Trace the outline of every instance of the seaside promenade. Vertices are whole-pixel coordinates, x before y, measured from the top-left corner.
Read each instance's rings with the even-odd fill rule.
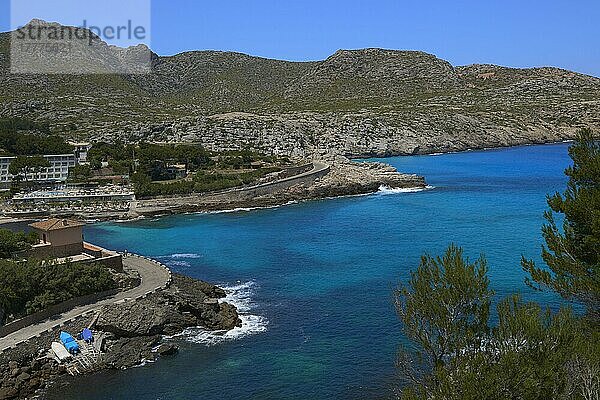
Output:
[[[62,314],[56,318],[43,321],[26,327],[4,337],[0,339],[0,353],[7,349],[14,347],[43,333],[57,328],[61,325],[85,314],[92,313],[98,311],[102,306],[119,302],[124,301],[136,300],[156,291],[166,288],[171,283],[171,272],[164,266],[158,262],[147,258],[134,255],[130,255],[123,258],[124,267],[137,271],[141,279],[140,285],[127,291],[120,292],[113,296],[92,304],[78,307]]]

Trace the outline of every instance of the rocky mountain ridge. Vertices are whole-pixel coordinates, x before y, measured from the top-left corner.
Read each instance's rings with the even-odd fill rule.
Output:
[[[252,148],[270,153],[307,157],[335,154],[354,157],[416,154],[567,140],[581,127],[600,128],[600,79],[556,68],[515,69],[491,65],[475,65],[458,67],[425,52],[376,49],[340,50],[325,60],[314,62],[294,62],[265,59],[238,53],[211,51],[189,52],[167,57],[153,56],[151,74],[125,75],[16,75],[9,72],[9,32],[0,35],[0,116],[15,116],[50,122],[56,132],[76,139],[178,142],[196,142],[214,150]]]

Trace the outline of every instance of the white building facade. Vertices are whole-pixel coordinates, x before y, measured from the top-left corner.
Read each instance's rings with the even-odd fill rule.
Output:
[[[66,182],[69,176],[69,169],[77,165],[77,159],[75,154],[65,154],[63,155],[47,155],[43,156],[49,163],[51,167],[43,168],[38,173],[31,173],[26,176],[25,180],[32,182],[45,183],[62,183]],[[16,157],[0,157],[0,187],[4,188],[8,188],[15,177],[9,173],[9,166]]]
[[[70,142],[69,143],[74,149],[74,153],[76,158],[77,164],[84,164],[84,165],[88,163],[88,154],[92,146],[90,143]]]

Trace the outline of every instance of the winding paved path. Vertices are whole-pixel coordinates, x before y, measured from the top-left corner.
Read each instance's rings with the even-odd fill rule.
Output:
[[[137,256],[130,255],[123,259],[124,266],[137,271],[141,278],[141,284],[138,286],[127,291],[122,292],[93,304],[78,307],[62,314],[58,318],[54,319],[46,320],[36,324],[28,326],[7,336],[0,339],[0,352],[15,346],[20,343],[31,339],[68,321],[76,318],[88,313],[99,310],[102,306],[126,300],[135,300],[158,290],[166,288],[171,283],[171,273],[166,267],[156,261]]]

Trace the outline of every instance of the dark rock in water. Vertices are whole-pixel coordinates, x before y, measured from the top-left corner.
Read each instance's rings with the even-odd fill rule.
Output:
[[[241,321],[238,314],[236,307],[228,303],[220,303],[219,307],[220,307],[218,314],[216,315],[212,325],[207,324],[207,328],[214,330],[230,330],[236,327],[241,327]]]
[[[158,344],[161,340],[160,336],[147,337],[122,338],[115,341],[111,344],[110,351],[106,353],[103,360],[107,367],[115,369],[126,369],[140,364],[144,360],[153,361],[156,356],[151,349]]]
[[[127,337],[152,336],[166,333],[168,325],[185,326],[185,317],[164,303],[158,303],[150,299],[145,299],[133,302],[129,302],[107,306],[103,308],[95,328],[101,331],[112,333],[118,337]]]
[[[229,330],[241,325],[236,308],[226,303],[220,303],[217,299],[225,297],[226,293],[221,289],[213,285],[186,277],[175,275],[173,285],[167,290],[152,295],[144,299],[133,302],[129,302],[104,306],[96,325],[97,330],[111,333],[121,338],[127,338],[165,334],[169,335],[181,332],[185,328],[195,326],[202,326],[212,330]]]
[[[167,356],[176,354],[178,351],[178,347],[172,344],[161,344],[156,351],[160,356]]]
[[[232,305],[220,302],[226,295],[225,291],[213,285],[182,276],[173,275],[173,283],[169,289],[151,295],[144,299],[104,307],[95,327],[95,331],[102,331],[106,334],[104,343],[106,350],[97,369],[125,369],[139,365],[146,361],[154,361],[160,356],[175,354],[178,350],[176,346],[171,344],[161,344],[163,335],[170,335],[180,333],[187,327],[200,326],[213,330],[229,330],[241,324],[236,308]],[[43,357],[52,343],[56,341],[59,331],[49,331],[13,349],[0,353],[0,400],[20,398],[32,398],[36,392],[45,388],[48,383],[67,373],[65,366]],[[92,317],[79,317],[59,329],[74,332],[79,332],[90,324]]]
[[[58,365],[53,361],[43,361],[39,359],[39,353],[33,352],[26,344],[19,347],[0,354],[0,400],[19,398],[30,398],[38,389],[43,388],[48,380],[62,374],[64,371],[59,370]],[[47,338],[43,337],[38,340],[43,341]]]
[[[221,288],[206,282],[197,280],[186,276],[176,274],[173,276],[174,280],[174,284],[182,297],[188,298],[191,296],[199,299],[212,298],[220,299],[226,297],[226,292]]]

